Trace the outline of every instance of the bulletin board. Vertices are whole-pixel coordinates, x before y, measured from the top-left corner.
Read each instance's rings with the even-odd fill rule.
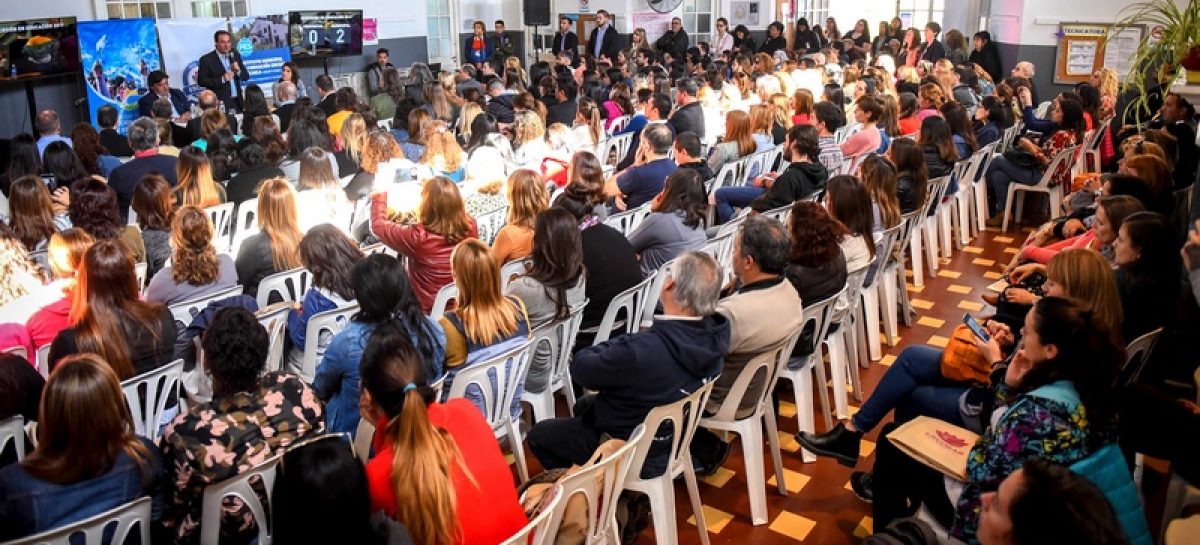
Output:
[[[1055,84],[1072,84],[1087,81],[1095,70],[1104,67],[1113,68],[1119,77],[1123,77],[1130,72],[1136,51],[1142,40],[1145,30],[1143,26],[1128,27],[1108,38],[1113,25],[1100,23],[1062,23],[1060,27],[1054,78]]]

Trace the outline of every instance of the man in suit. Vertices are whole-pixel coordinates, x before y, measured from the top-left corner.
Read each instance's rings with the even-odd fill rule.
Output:
[[[552,52],[557,58],[560,52],[567,51],[573,65],[577,64],[578,54],[578,38],[576,34],[570,30],[571,20],[564,16],[559,17],[559,31],[555,33],[552,48]]]
[[[619,49],[619,34],[613,26],[609,14],[606,10],[601,9],[597,11],[595,18],[596,27],[591,32],[587,48],[588,52],[598,59],[604,57],[610,60],[616,60]]]
[[[108,103],[97,109],[97,120],[101,128],[99,135],[101,145],[112,155],[116,157],[131,157],[133,153],[125,136],[121,135],[116,129],[119,117],[116,108]]]
[[[676,17],[672,19],[670,30],[657,40],[654,47],[661,53],[669,53],[673,59],[684,59],[689,45],[688,37],[682,26],[681,18]]]
[[[200,57],[197,78],[198,85],[214,92],[225,105],[227,110],[241,110],[242,82],[249,80],[250,74],[244,65],[240,54],[233,49],[230,32],[219,30],[214,35],[214,50]]]
[[[572,77],[558,78],[556,96],[557,103],[547,108],[547,116],[546,123],[547,127],[555,123],[562,123],[568,127],[572,127],[577,113],[577,105],[576,100],[579,88]]]
[[[133,151],[133,159],[113,169],[107,181],[117,195],[119,212],[123,222],[127,221],[130,206],[137,183],[146,173],[160,173],[173,188],[177,183],[176,169],[177,165],[177,158],[157,153],[159,138],[157,123],[147,117],[140,117],[127,128],[129,144]]]
[[[684,132],[691,132],[698,135],[705,135],[704,113],[697,98],[700,85],[698,79],[691,77],[686,77],[678,80],[676,87],[676,103],[678,107],[668,120],[668,124],[672,127],[675,134],[680,134]]]
[[[285,134],[290,125],[290,120],[295,107],[295,103],[297,92],[295,84],[289,81],[285,81],[275,85],[274,90],[277,107],[273,113],[278,116],[280,124],[280,131]]]
[[[394,67],[389,61],[389,50],[385,48],[379,48],[376,52],[376,62],[372,63],[365,69],[367,76],[367,84],[369,96],[374,96],[382,91],[382,81],[386,70]]]
[[[208,90],[201,92],[198,98],[198,106],[202,113],[207,110],[217,108],[220,103],[215,92]],[[187,123],[187,129],[190,142],[200,138],[201,134],[200,116],[196,116]],[[226,118],[228,126],[234,134],[240,134],[238,130],[239,128],[236,117],[230,113],[226,112]]]
[[[178,122],[185,123],[191,118],[188,99],[181,90],[170,88],[168,75],[163,71],[157,70],[151,72],[147,79],[149,92],[138,100],[139,116],[151,116],[151,109],[154,102],[160,98],[165,98],[169,100],[173,108],[172,119]]]
[[[332,78],[326,74],[318,75],[315,81],[316,86],[319,96],[319,101],[317,105],[328,117],[336,113],[338,109],[335,102],[335,91]]]

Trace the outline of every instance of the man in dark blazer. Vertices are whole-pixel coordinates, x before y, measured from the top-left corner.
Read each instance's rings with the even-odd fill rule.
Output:
[[[602,9],[596,12],[595,19],[596,28],[591,31],[587,47],[587,53],[597,58],[604,57],[614,61],[617,59],[619,48],[619,34],[612,23],[609,13]]]
[[[101,128],[99,135],[101,145],[107,150],[110,155],[117,157],[131,157],[133,153],[125,136],[119,133],[116,129],[119,117],[117,110],[113,105],[105,104],[97,110],[97,120]]]
[[[335,95],[336,95],[332,78],[326,74],[321,74],[315,80],[316,87],[319,95],[319,101],[316,105],[325,113],[327,117],[332,115],[338,111],[335,101]]]
[[[558,78],[556,95],[557,103],[547,107],[546,127],[558,123],[562,123],[568,127],[572,127],[576,118],[577,110],[576,98],[578,93],[578,87],[573,78]]]
[[[191,119],[188,99],[181,90],[170,88],[168,76],[164,71],[158,70],[150,72],[147,80],[149,92],[138,100],[139,116],[151,116],[153,103],[160,98],[167,98],[171,103],[173,110],[172,119],[185,122]]]
[[[689,45],[687,33],[683,30],[681,19],[675,16],[671,23],[671,29],[658,39],[655,43],[655,49],[662,53],[670,53],[673,59],[680,60],[685,58]]]
[[[130,207],[135,189],[142,176],[149,173],[157,173],[162,175],[173,188],[177,183],[176,169],[177,159],[171,156],[156,153],[159,142],[158,126],[151,118],[143,117],[133,122],[127,129],[129,143],[134,152],[134,158],[113,169],[108,179],[108,184],[117,195],[119,213],[123,222],[127,221]]]
[[[678,106],[674,113],[669,117],[668,122],[676,135],[685,132],[691,132],[698,135],[705,134],[704,114],[697,98],[699,87],[699,81],[691,77],[686,77],[678,80],[676,87],[676,102]]]
[[[197,76],[197,81],[200,86],[214,92],[225,105],[227,110],[241,110],[242,83],[248,81],[250,76],[239,53],[233,49],[230,32],[219,30],[214,35],[214,50],[200,57]]]
[[[578,46],[579,42],[576,34],[570,30],[571,22],[569,18],[563,16],[559,18],[559,31],[555,33],[552,45],[552,53],[556,58],[561,51],[567,51],[571,57],[572,65],[577,65],[578,61]]]
[[[198,105],[202,112],[218,107],[219,102],[215,93],[208,90],[201,92],[198,98]],[[201,115],[190,120],[187,124],[187,131],[191,142],[201,137],[201,127],[200,120]],[[238,130],[239,128],[236,117],[228,112],[225,113],[228,126],[235,135],[240,134]]]

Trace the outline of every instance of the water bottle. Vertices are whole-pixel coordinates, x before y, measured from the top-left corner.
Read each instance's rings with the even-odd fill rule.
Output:
[[[10,64],[10,78],[13,79],[17,79],[17,68],[14,64]]]

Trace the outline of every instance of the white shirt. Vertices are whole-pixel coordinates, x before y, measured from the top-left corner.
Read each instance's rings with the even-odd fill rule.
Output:
[[[719,33],[714,34],[712,44],[710,44],[710,49],[714,58],[733,48],[733,38],[731,34],[726,33],[724,34]]]

